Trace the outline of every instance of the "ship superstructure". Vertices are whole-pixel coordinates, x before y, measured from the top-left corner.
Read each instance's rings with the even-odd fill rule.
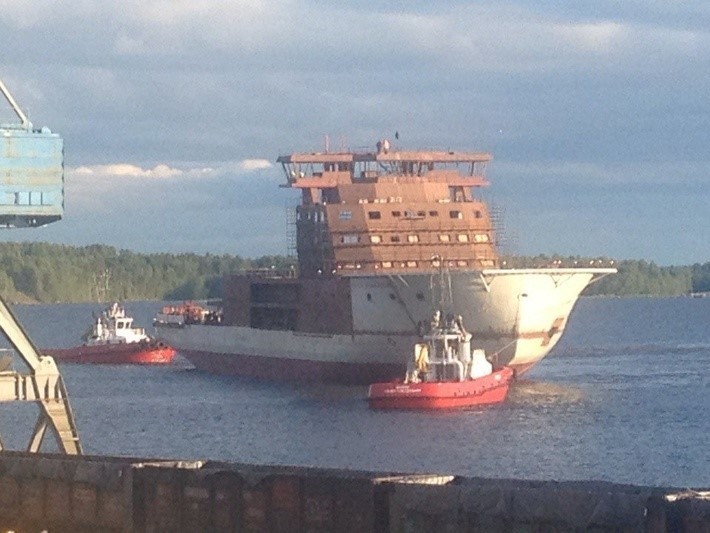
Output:
[[[488,184],[484,176],[486,164],[491,160],[491,154],[481,153],[391,151],[383,141],[377,152],[331,154],[327,153],[297,154],[279,157],[285,172],[288,186],[302,190],[302,202],[297,211],[297,244],[300,274],[307,277],[327,275],[431,273],[433,256],[443,257],[450,269],[492,268],[498,266],[493,231],[486,204],[472,194],[474,189]]]
[[[372,152],[299,153],[278,157],[286,176],[286,186],[301,191],[302,200],[296,212],[298,273],[269,271],[226,276],[220,319],[209,324],[164,317],[156,322],[161,336],[200,368],[221,373],[232,373],[279,379],[301,379],[367,383],[399,376],[423,326],[446,290],[453,314],[460,315],[477,348],[484,348],[496,368],[507,364],[522,373],[546,355],[559,339],[578,296],[587,284],[615,269],[501,269],[495,245],[496,237],[487,206],[474,192],[486,184],[485,173],[491,154],[444,151],[405,151],[392,149],[388,141],[380,141]],[[444,267],[448,273],[446,286],[438,289],[433,277]]]

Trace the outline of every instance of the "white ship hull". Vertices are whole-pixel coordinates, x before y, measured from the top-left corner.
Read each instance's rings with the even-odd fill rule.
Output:
[[[314,334],[233,326],[157,324],[159,337],[189,359],[197,368],[212,372],[284,380],[290,379],[352,383],[368,383],[402,375],[417,338],[417,324],[429,322],[439,296],[432,288],[432,277],[424,274],[399,276],[354,276],[350,279],[352,334],[341,335]],[[483,348],[495,366],[509,365],[520,374],[545,357],[560,339],[580,292],[595,279],[616,271],[612,269],[535,269],[497,270],[452,272],[449,279],[452,312],[463,317],[465,327],[473,335],[473,348]]]

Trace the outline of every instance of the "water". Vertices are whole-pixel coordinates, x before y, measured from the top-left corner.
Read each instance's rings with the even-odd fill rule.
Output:
[[[243,379],[212,376],[192,369],[185,361],[166,367],[66,365],[62,368],[86,453],[163,458],[210,459],[267,464],[318,466],[396,472],[452,473],[473,476],[561,480],[592,479],[636,484],[687,487],[710,487],[710,416],[710,390],[708,374],[710,359],[710,298],[628,299],[599,298],[579,300],[563,339],[550,356],[514,385],[505,404],[479,409],[440,413],[374,412],[364,402],[365,388],[266,383]],[[77,342],[96,304],[16,306],[16,312],[38,346],[69,346]],[[0,406],[0,432],[8,448],[23,449],[35,422],[36,406],[7,404]],[[138,323],[147,325],[160,304],[143,302],[126,306]]]

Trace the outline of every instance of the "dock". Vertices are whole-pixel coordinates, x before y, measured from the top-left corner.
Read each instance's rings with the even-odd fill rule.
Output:
[[[126,532],[261,531],[268,532],[302,531],[363,532],[495,531],[645,531],[649,532],[710,531],[710,491],[625,485],[590,481],[538,481],[487,479],[435,474],[384,473],[299,467],[258,465],[204,461],[46,454],[5,451],[0,453],[0,531],[87,531]]]

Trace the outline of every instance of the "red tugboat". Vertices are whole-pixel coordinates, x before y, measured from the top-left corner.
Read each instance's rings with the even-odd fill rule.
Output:
[[[514,376],[513,370],[507,366],[494,371],[483,350],[476,349],[471,352],[471,335],[464,330],[462,318],[448,315],[442,325],[440,310],[433,315],[430,331],[423,338],[425,342],[416,344],[413,358],[409,363],[404,381],[371,384],[368,393],[368,401],[371,408],[380,409],[447,409],[499,403],[504,400]]]
[[[173,348],[148,336],[143,328],[133,327],[133,318],[126,315],[125,309],[115,302],[110,305],[98,316],[82,338],[84,344],[72,348],[62,349],[43,349],[42,353],[53,357],[56,361],[68,363],[109,364],[139,364],[150,365],[171,363],[177,353]]]

